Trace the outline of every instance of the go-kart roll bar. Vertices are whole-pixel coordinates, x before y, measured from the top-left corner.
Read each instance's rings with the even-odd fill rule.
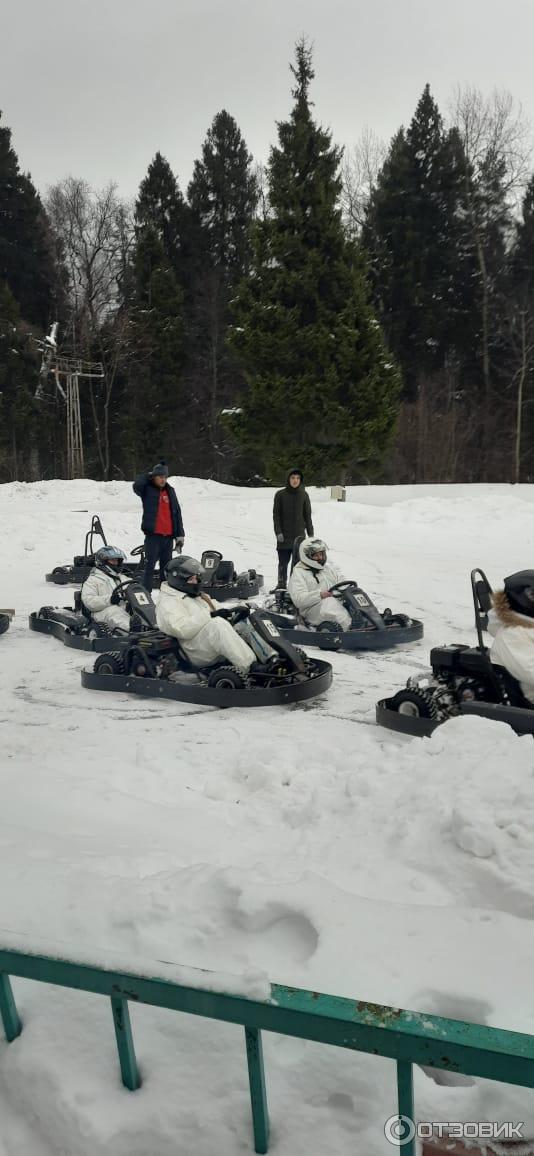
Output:
[[[85,557],[86,559],[94,554],[93,541],[94,536],[101,537],[104,546],[108,545],[99,516],[97,515],[93,515],[90,529],[87,533],[85,539]]]

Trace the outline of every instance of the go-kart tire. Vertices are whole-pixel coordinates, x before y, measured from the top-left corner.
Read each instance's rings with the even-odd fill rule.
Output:
[[[340,626],[330,621],[323,621],[317,625],[316,629],[320,636],[318,643],[320,650],[335,651],[340,649],[342,645],[342,631]]]
[[[386,623],[386,628],[397,627],[406,628],[411,625],[412,621],[407,615],[399,614],[391,614],[387,616]]]
[[[101,655],[96,659],[94,667],[94,673],[102,675],[116,675],[124,673],[124,662],[121,654],[117,652],[109,652]]]
[[[10,619],[8,615],[0,615],[0,634],[4,633],[8,630],[10,623]]]
[[[247,685],[246,680],[239,671],[231,667],[219,667],[210,673],[207,681],[209,687],[216,689],[233,690],[243,689]]]
[[[59,566],[52,570],[50,577],[53,582],[57,584],[64,585],[69,584],[70,580],[70,573],[68,568]]]
[[[399,714],[410,718],[419,719],[433,719],[437,716],[431,696],[423,691],[404,689],[391,698],[388,703],[389,709],[395,711]]]

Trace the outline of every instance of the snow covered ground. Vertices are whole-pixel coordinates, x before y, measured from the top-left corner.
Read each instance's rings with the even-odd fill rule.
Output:
[[[1,793],[0,833],[0,940],[16,939],[59,954],[108,960],[161,960],[232,973],[246,984],[261,972],[276,981],[534,1033],[534,748],[531,740],[479,719],[454,720],[428,740],[406,739],[375,727],[374,703],[427,663],[430,645],[474,637],[468,570],[481,565],[496,586],[503,575],[531,565],[534,552],[534,486],[350,488],[346,504],[330,502],[328,490],[311,491],[316,532],[326,539],[337,562],[378,600],[425,620],[425,640],[401,652],[332,657],[336,678],[326,697],[290,709],[223,712],[82,690],[78,673],[92,658],[27,630],[27,613],[45,603],[70,603],[73,588],[46,585],[44,573],[81,551],[91,514],[100,513],[109,540],[129,550],[141,541],[139,504],[128,483],[52,482],[0,486],[0,605],[17,607],[15,622],[0,640]],[[14,981],[15,995],[26,1026],[20,1039],[8,1046],[0,1039],[0,1155],[14,1156],[235,1156],[252,1151],[245,1056],[241,1029],[162,1011],[133,1007],[132,1022],[144,1083],[134,1096],[121,1087],[109,1008],[102,998]],[[279,1037],[264,1038],[274,1156],[382,1156],[393,1151],[382,1135],[383,1122],[395,1111],[395,1072],[393,1063]],[[217,547],[239,567],[256,566],[273,586],[272,490],[239,490],[205,481],[174,479],[183,507],[188,553]],[[420,1119],[523,1120],[534,1137],[534,1097],[484,1081],[449,1088],[416,1071],[416,1104]]]

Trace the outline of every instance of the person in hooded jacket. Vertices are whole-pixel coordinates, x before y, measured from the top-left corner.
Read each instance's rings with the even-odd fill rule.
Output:
[[[347,631],[351,625],[351,617],[347,610],[330,592],[331,588],[345,577],[336,566],[327,560],[327,546],[321,539],[308,537],[301,542],[299,548],[299,560],[292,572],[287,587],[292,601],[309,626],[317,626],[324,621],[330,621]]]
[[[81,600],[83,605],[95,621],[120,631],[129,632],[131,619],[125,607],[120,604],[120,597],[117,590],[122,581],[121,570],[126,557],[123,551],[114,546],[103,546],[95,553],[95,564],[81,588]]]
[[[245,618],[234,627],[227,619],[236,608],[221,607],[200,588],[204,572],[199,560],[181,555],[172,559],[167,566],[156,609],[156,619],[159,630],[178,639],[185,654],[194,665],[200,668],[212,665],[219,659],[225,659],[243,673],[268,673],[274,663],[279,661],[275,651],[263,641]]]
[[[137,477],[133,484],[133,490],[141,498],[143,505],[143,514],[141,528],[145,535],[145,569],[143,579],[143,585],[148,592],[152,591],[155,566],[159,561],[160,577],[162,582],[165,567],[172,557],[173,545],[183,546],[185,538],[181,511],[175,490],[168,482],[169,470],[166,462],[159,462],[150,471]]]
[[[493,662],[504,667],[520,684],[524,697],[534,704],[534,570],[526,570],[514,574],[504,579],[504,589],[492,594],[493,608],[489,615],[488,630],[494,639],[490,656]]]
[[[314,532],[310,499],[305,489],[301,469],[294,468],[288,472],[285,487],[275,493],[273,508],[273,520],[278,552],[278,588],[282,589],[286,587],[288,566],[291,559],[295,539],[306,534],[313,537]]]

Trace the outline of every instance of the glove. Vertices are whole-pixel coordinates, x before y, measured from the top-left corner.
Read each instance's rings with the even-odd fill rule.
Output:
[[[222,607],[216,610],[212,611],[211,616],[212,618],[219,617],[227,620],[231,618],[234,612],[235,608]]]
[[[233,624],[240,622],[246,619],[250,616],[251,609],[248,605],[244,604],[240,604],[232,608]]]
[[[110,601],[111,605],[118,605],[121,600],[121,596],[118,590],[114,590],[111,596]]]
[[[175,538],[174,543],[175,547],[178,547],[182,548],[184,544],[185,538],[184,536],[179,536]]]
[[[284,539],[284,537],[283,533],[279,533],[276,535],[277,541],[279,544],[283,543]]]

